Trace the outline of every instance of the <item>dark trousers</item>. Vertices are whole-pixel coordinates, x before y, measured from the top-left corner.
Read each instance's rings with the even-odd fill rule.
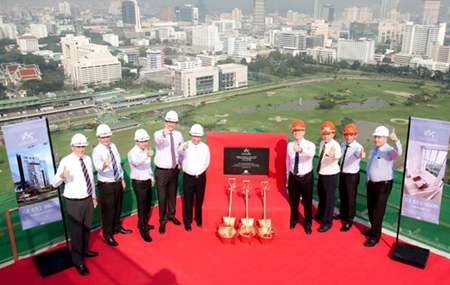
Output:
[[[195,210],[194,219],[197,221],[202,222],[202,206],[204,199],[206,183],[206,177],[205,172],[197,177],[192,176],[184,173],[183,178],[184,199],[183,200],[183,223],[186,225],[190,225],[193,220],[193,215],[194,199],[195,201]]]
[[[148,220],[149,218],[152,199],[152,191],[151,187],[152,181],[151,179],[145,180],[138,180],[132,179],[132,185],[136,198],[137,204],[137,208],[138,222],[137,226],[139,229],[141,235],[145,235],[148,231]]]
[[[290,222],[299,222],[299,200],[301,196],[304,209],[304,218],[303,225],[306,227],[311,227],[312,223],[312,202],[313,192],[314,176],[312,171],[303,177],[299,177],[290,173],[288,180],[289,199],[290,209]]]
[[[349,223],[352,223],[356,214],[356,201],[357,191],[360,180],[360,172],[352,174],[341,173],[339,179],[339,186],[340,208],[340,215],[341,219]]]
[[[371,223],[371,238],[377,241],[381,238],[382,227],[382,223],[384,216],[386,208],[388,198],[392,189],[392,179],[387,181],[379,182],[373,182],[369,181],[367,187],[367,203],[370,225]]]
[[[337,186],[337,174],[333,175],[320,175],[319,173],[318,184],[317,183],[319,200],[318,207],[318,218],[322,219],[324,227],[325,226],[331,227],[332,225],[334,208],[335,204],[335,193]]]
[[[66,199],[66,210],[69,222],[70,233],[71,239],[71,255],[73,263],[77,266],[84,264],[84,254],[88,252],[89,241],[93,215],[93,205],[92,198],[90,197],[84,200],[70,200]]]
[[[174,218],[176,211],[176,198],[178,182],[179,170],[178,168],[172,169],[163,169],[156,167],[155,172],[155,176],[157,189],[157,193],[159,206],[159,216],[160,224],[166,224],[168,218]]]
[[[122,207],[123,195],[123,188],[121,182],[113,183],[106,183],[99,181],[98,185],[101,209],[102,225],[102,233],[105,238],[111,238],[115,232],[119,232],[122,227],[120,223],[121,211]]]

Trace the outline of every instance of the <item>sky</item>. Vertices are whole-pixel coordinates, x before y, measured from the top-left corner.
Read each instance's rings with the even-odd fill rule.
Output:
[[[292,10],[310,14],[313,13],[314,0],[285,0],[281,1],[277,0],[266,0],[267,12],[274,12],[277,7],[278,11],[283,14],[288,10]],[[234,8],[238,8],[244,11],[244,13],[250,13],[252,10],[253,0],[229,0],[225,1],[215,0],[204,0],[208,11],[221,12],[226,12],[230,11]],[[346,7],[356,6],[361,7],[365,6],[369,7],[374,4],[380,3],[382,0],[323,0],[323,4],[333,4],[337,10],[342,10]],[[149,3],[152,6],[160,7],[164,5],[175,6],[185,4],[194,4],[199,0],[138,0],[139,4]],[[400,11],[417,12],[420,8],[421,0],[400,0]],[[33,0],[32,4],[55,5],[59,2],[63,2],[63,0]],[[21,4],[30,3],[31,0],[2,0],[3,3],[10,4],[14,3]],[[92,1],[88,0],[64,0],[72,4],[83,4],[87,3],[92,4]],[[441,0],[442,5],[450,6],[450,0]],[[98,5],[100,2],[109,3],[111,0],[98,0],[94,2]]]

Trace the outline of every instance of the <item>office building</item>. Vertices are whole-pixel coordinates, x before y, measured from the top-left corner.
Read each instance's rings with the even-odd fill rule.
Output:
[[[422,0],[421,9],[421,15],[420,20],[419,22],[423,25],[433,25],[438,23],[439,12],[440,6],[440,0]]]
[[[192,28],[192,46],[203,48],[206,52],[215,51],[217,46],[219,42],[218,30],[217,26],[197,26]]]
[[[199,8],[192,5],[183,5],[181,6],[177,6],[175,7],[175,11],[176,21],[179,22],[188,22],[195,26],[199,24]]]
[[[343,39],[342,38],[338,40],[337,47],[337,62],[343,61],[347,61],[350,65],[357,60],[361,65],[373,62],[374,60],[374,40],[362,39],[355,40]]]
[[[140,9],[137,0],[126,0],[122,2],[122,21],[124,25],[125,26],[129,26],[134,27],[134,31],[137,32],[141,32],[140,11]]]
[[[257,31],[258,30],[264,31],[265,27],[266,6],[266,0],[254,0],[253,13],[253,25],[257,27]]]
[[[416,25],[412,22],[408,22],[405,26],[404,29],[402,47],[401,53],[416,56],[421,56],[428,55],[429,51],[430,44],[433,42],[437,42],[441,45],[443,44],[445,37],[446,24],[444,23],[437,25]]]
[[[323,19],[323,1],[321,0],[315,0],[314,3],[314,19]]]
[[[399,0],[381,0],[380,16],[378,16],[382,19],[388,18],[388,13],[392,11],[394,9],[398,10],[398,8]]]

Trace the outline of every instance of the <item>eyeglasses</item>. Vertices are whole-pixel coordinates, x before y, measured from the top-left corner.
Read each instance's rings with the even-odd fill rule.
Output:
[[[86,146],[73,146],[76,148],[86,148]]]

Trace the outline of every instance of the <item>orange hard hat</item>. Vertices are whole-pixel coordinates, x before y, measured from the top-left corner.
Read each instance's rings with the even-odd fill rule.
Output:
[[[321,133],[323,134],[334,133],[335,131],[335,127],[333,123],[329,121],[327,121],[323,123],[321,129]]]
[[[291,126],[291,130],[303,130],[305,129],[305,125],[303,121],[299,120],[295,120],[292,124]]]
[[[344,136],[346,134],[357,134],[358,132],[356,126],[353,124],[347,124],[344,128],[343,132]]]

